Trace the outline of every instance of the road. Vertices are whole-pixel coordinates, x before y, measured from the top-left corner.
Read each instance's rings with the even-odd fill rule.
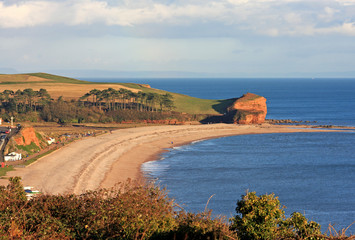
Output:
[[[21,129],[21,126],[16,127],[14,128],[10,128],[6,126],[2,126],[1,128],[0,126],[0,160],[2,162],[4,162],[4,151],[11,137],[12,137],[18,133]],[[10,129],[11,129],[9,133],[5,133]],[[5,136],[3,139],[1,136]]]

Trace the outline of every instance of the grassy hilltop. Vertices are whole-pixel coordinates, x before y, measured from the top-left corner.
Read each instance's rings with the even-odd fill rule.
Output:
[[[173,111],[192,114],[223,114],[228,106],[232,103],[233,100],[212,100],[196,98],[181,94],[168,92],[163,90],[155,89],[143,84],[127,83],[101,83],[84,81],[66,77],[43,73],[29,73],[27,74],[22,74],[0,75],[0,92],[7,90],[17,91],[18,89],[23,90],[29,88],[31,88],[36,91],[42,88],[47,90],[51,97],[55,99],[61,96],[66,100],[78,99],[88,92],[93,89],[103,90],[109,88],[119,89],[124,88],[132,91],[133,92],[155,93],[162,94],[168,93],[172,95],[175,107]]]

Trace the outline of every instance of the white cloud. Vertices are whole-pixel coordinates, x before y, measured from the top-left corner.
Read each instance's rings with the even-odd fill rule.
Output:
[[[355,0],[336,0],[336,2],[338,2],[340,4],[347,6],[351,5],[355,5]]]
[[[119,2],[94,0],[80,0],[46,1],[33,0],[15,3],[0,1],[0,28],[20,28],[57,25],[72,26],[99,24],[106,26],[129,26],[133,27],[145,24],[160,24],[166,26],[172,25],[193,26],[203,23],[215,23],[238,30],[248,30],[255,33],[273,36],[288,35],[337,34],[353,35],[353,25],[349,23],[349,19],[353,19],[353,12],[355,12],[355,0],[329,0],[325,1],[285,0],[281,1],[271,0],[229,0],[181,1],[167,4],[157,0],[138,1],[124,0]]]
[[[44,24],[50,19],[50,14],[55,7],[56,3],[52,3],[43,1],[36,1],[34,2],[30,2],[8,5],[10,6],[5,6],[3,2],[0,2],[0,26],[4,28],[12,28],[21,27],[34,26]]]
[[[338,33],[353,36],[355,36],[355,22],[351,22],[353,23],[344,23],[340,26],[338,26],[330,28],[324,28],[316,29],[315,32],[318,33],[324,34],[333,33]]]

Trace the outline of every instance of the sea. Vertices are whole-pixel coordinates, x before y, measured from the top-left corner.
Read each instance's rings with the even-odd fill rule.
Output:
[[[236,204],[246,192],[254,192],[258,195],[267,194],[275,194],[283,206],[287,217],[294,212],[300,212],[308,218],[321,224],[323,232],[327,231],[330,224],[338,231],[349,226],[347,233],[355,235],[355,130],[345,130],[344,132],[310,133],[282,133],[234,136],[194,142],[190,144],[170,149],[162,154],[159,159],[143,164],[142,170],[148,179],[167,189],[169,197],[173,198],[185,210],[193,212],[202,212],[206,209],[212,210],[214,216],[232,217],[236,215]],[[267,99],[268,113],[266,119],[289,119],[299,121],[307,121],[314,125],[355,126],[355,79],[328,78],[324,79],[267,78],[257,79],[186,79],[145,79],[83,79],[92,81],[148,83],[151,87],[205,99],[225,99],[239,97],[248,92],[263,96]]]

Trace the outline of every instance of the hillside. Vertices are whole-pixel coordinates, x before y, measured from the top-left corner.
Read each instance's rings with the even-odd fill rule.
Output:
[[[232,104],[233,100],[212,100],[196,98],[176,93],[172,93],[162,90],[150,88],[149,86],[141,84],[129,83],[101,83],[84,81],[71,78],[43,73],[30,73],[26,74],[8,74],[0,75],[0,92],[7,90],[17,91],[18,89],[23,90],[29,88],[37,91],[42,88],[47,90],[54,100],[61,96],[67,100],[75,99],[76,100],[91,90],[94,89],[102,90],[110,88],[118,89],[123,88],[136,92],[142,91],[146,93],[157,93],[161,94],[170,93],[173,97],[175,107],[174,111],[193,114],[223,114],[228,106]]]

